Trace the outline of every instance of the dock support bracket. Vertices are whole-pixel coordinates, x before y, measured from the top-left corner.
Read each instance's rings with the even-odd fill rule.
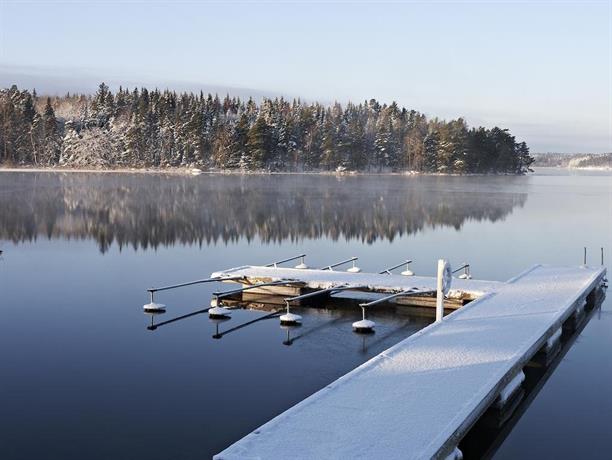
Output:
[[[496,408],[500,409],[503,408],[521,386],[521,385],[525,378],[525,374],[522,370],[500,391],[499,395],[494,404]]]

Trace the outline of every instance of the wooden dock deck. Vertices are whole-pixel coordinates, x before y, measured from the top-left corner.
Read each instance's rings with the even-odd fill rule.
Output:
[[[348,273],[344,271],[336,271],[317,269],[303,269],[255,266],[242,266],[212,273],[210,278],[233,278],[232,282],[241,283],[246,285],[260,283],[294,280],[294,284],[287,286],[268,286],[249,291],[270,294],[275,293],[281,295],[296,295],[304,289],[317,290],[327,289],[335,287],[353,287],[358,290],[381,293],[394,293],[414,289],[424,291],[436,290],[436,277],[408,276],[389,274],[363,273]],[[452,286],[447,298],[454,300],[473,300],[485,294],[493,292],[505,283],[500,282],[453,278]],[[243,279],[234,279],[241,276]]]
[[[523,367],[538,353],[559,337],[564,323],[583,310],[587,296],[601,284],[606,272],[604,267],[554,267],[538,265],[506,283],[453,280],[453,290],[474,293],[477,299],[438,322],[434,323],[378,355],[265,424],[214,457],[218,460],[248,459],[385,458],[459,458],[458,444],[472,426],[490,406],[504,403],[520,385]],[[391,275],[363,274],[361,281],[381,275],[390,290],[405,289],[405,283],[419,287],[431,287],[432,279],[397,279]],[[298,278],[305,283],[346,282],[346,273],[327,271],[324,278],[314,270],[303,271]],[[232,273],[256,268],[242,267]],[[339,278],[330,281],[332,275]]]

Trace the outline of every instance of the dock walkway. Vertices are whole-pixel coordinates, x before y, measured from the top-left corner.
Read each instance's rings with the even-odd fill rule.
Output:
[[[520,375],[524,366],[551,339],[558,337],[564,321],[583,307],[587,295],[600,284],[605,275],[605,268],[536,266],[506,283],[493,283],[481,286],[482,296],[438,322],[434,323],[378,355],[270,421],[215,456],[217,460],[248,459],[391,458],[446,458],[453,455],[459,442],[474,423]],[[461,288],[460,280],[453,280],[454,288]]]

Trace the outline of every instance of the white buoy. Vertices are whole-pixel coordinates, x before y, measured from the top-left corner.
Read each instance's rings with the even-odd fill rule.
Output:
[[[414,276],[414,272],[409,268],[410,262],[407,262],[406,265],[406,269],[400,273],[402,274],[400,275],[407,276]]]
[[[208,311],[209,315],[209,318],[213,319],[217,319],[226,318],[230,315],[230,310],[224,307],[219,305],[219,301],[218,298],[213,298],[211,301],[211,307]]]
[[[361,270],[360,268],[356,266],[355,261],[354,259],[352,262],[352,268],[351,266],[348,270],[347,268],[347,272],[352,273],[357,273],[361,272]]]
[[[463,267],[464,271],[461,275],[460,275],[456,278],[467,280],[472,279],[470,271],[470,265],[466,263],[464,263],[462,269]]]
[[[308,269],[309,267],[305,264],[304,259],[304,257],[302,257],[300,263],[293,268],[300,269]]]
[[[291,313],[290,310],[289,302],[286,302],[286,307],[287,311],[286,314],[280,316],[280,320],[281,326],[285,325],[286,326],[296,325],[301,323],[302,317],[299,315]]]
[[[295,325],[301,323],[302,318],[300,315],[294,314],[289,312],[281,316],[280,315],[280,319],[281,325]]]
[[[353,323],[352,326],[354,332],[361,333],[372,333],[375,326],[375,322],[366,319],[365,314],[365,308],[361,306],[362,310],[362,320]]]
[[[217,307],[219,306],[211,308],[208,312],[210,318],[216,318],[225,317],[229,316],[229,315],[231,311],[228,309],[224,307]]]
[[[167,307],[163,304],[152,302],[148,304],[143,305],[143,308],[145,312],[165,312],[166,308]]]
[[[352,327],[355,332],[365,333],[372,332],[374,327],[375,327],[375,322],[371,321],[372,320],[363,319],[352,324]]]
[[[143,310],[146,312],[151,312],[156,313],[165,312],[165,307],[167,307],[163,304],[157,303],[154,300],[154,290],[150,290],[149,292],[150,296],[150,303],[143,305]]]

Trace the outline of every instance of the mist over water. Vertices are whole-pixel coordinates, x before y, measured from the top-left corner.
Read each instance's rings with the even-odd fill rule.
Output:
[[[40,237],[96,240],[103,253],[113,244],[143,248],[181,244],[211,245],[256,239],[265,243],[321,238],[355,240],[370,244],[378,240],[392,241],[396,238],[439,226],[460,229],[466,220],[497,222],[524,205],[528,194],[509,188],[522,179],[481,177],[469,182],[457,177],[345,176],[295,175],[222,175],[202,176],[87,173],[16,173],[3,175],[0,203],[0,238],[16,242],[33,241]],[[498,190],[502,183],[506,190]]]
[[[612,255],[612,176],[598,173],[568,173],[561,170],[538,170],[534,176],[451,177],[271,175],[267,176],[194,176],[99,173],[0,173],[0,325],[0,457],[8,459],[126,458],[175,459],[207,458],[348,371],[430,323],[431,318],[375,312],[376,334],[365,337],[353,334],[350,326],[361,312],[329,304],[320,309],[302,309],[304,326],[290,331],[280,328],[276,317],[237,330],[233,327],[265,315],[262,311],[238,310],[228,322],[214,323],[198,311],[209,304],[212,292],[227,289],[226,285],[202,285],[159,294],[158,300],[168,305],[168,313],[152,318],[142,312],[147,287],[207,277],[214,270],[247,264],[263,264],[304,252],[311,267],[328,264],[355,255],[363,271],[378,271],[410,257],[415,273],[433,276],[437,257],[447,257],[454,266],[469,261],[475,278],[505,280],[536,263],[575,265],[582,263],[582,247],[587,245],[589,264],[599,264],[599,247],[606,247],[606,263]],[[612,304],[606,299],[496,453],[497,458],[607,458],[612,442],[607,434],[612,412],[612,367],[606,353],[612,346]],[[152,319],[157,324],[182,316],[186,317],[148,331]],[[220,340],[212,337],[218,332],[227,332]]]

